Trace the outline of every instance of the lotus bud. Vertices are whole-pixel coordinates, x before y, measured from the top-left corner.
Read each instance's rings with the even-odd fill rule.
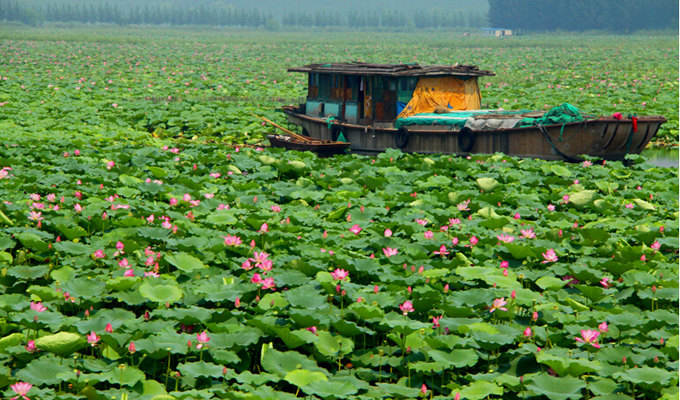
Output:
[[[188,340],[187,344],[188,348],[191,348],[192,346],[192,341],[190,340]]]
[[[656,286],[654,285],[651,290],[655,293],[657,290]]]
[[[428,394],[427,393],[427,387],[423,382],[421,389],[421,393],[424,395]]]
[[[443,292],[446,293],[449,291],[449,284],[446,284],[444,287]]]
[[[144,319],[147,321],[151,320],[150,319],[150,315],[148,311],[149,310],[145,311],[144,315]]]
[[[338,284],[336,287],[336,293],[340,293],[341,291],[341,286]]]
[[[344,288],[341,292],[341,296],[343,296],[343,298],[346,294],[346,290],[345,292]]]
[[[240,307],[241,303],[240,299],[238,296],[235,301],[235,306],[236,308]]]
[[[136,352],[136,348],[133,342],[132,341],[128,347],[128,352],[129,350],[130,354],[134,354]]]
[[[374,292],[376,295],[379,291],[379,287],[380,286],[376,285],[374,287]]]
[[[516,292],[514,289],[511,293],[511,297],[513,300],[516,299]]]
[[[535,310],[532,315],[532,321],[537,321],[538,319],[538,314]]]
[[[508,271],[509,270],[505,269],[503,271],[503,276],[507,277],[508,275]]]
[[[84,314],[86,319],[89,318],[90,314],[89,310],[85,310]]]
[[[664,341],[665,342],[663,338],[660,338],[660,344],[663,345],[664,345]]]
[[[532,335],[532,331],[530,327],[527,327],[524,332],[524,337],[527,338],[531,337]]]
[[[409,293],[412,293],[412,289],[411,286],[408,286],[407,289]]]
[[[113,333],[113,329],[111,323],[108,323],[105,328],[105,331],[110,334],[111,333]]]
[[[624,356],[622,359],[623,364],[627,364],[627,358]]]
[[[224,366],[222,371],[224,376],[225,375],[226,375],[228,371],[229,370],[225,367]]]
[[[654,362],[657,363],[659,362],[658,356],[655,356],[654,358]]]

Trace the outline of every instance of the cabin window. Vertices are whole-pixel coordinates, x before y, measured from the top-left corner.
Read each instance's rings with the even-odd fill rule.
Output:
[[[338,74],[332,74],[331,77],[330,100],[343,100],[343,76]]]
[[[319,87],[318,98],[323,99],[329,99],[331,90],[331,74],[319,74]]]
[[[349,101],[357,101],[359,93],[361,80],[361,76],[345,76],[345,99]]]
[[[319,74],[314,73],[310,73],[308,79],[308,97],[314,99],[318,98],[319,96]]]

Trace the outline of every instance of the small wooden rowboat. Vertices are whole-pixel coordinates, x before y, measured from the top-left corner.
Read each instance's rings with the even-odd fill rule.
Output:
[[[252,114],[250,114],[287,133],[286,135],[271,134],[267,137],[272,147],[283,148],[287,150],[308,151],[315,153],[321,157],[328,157],[336,154],[340,154],[346,151],[352,143],[332,140],[317,139],[306,136],[299,135],[274,123],[266,118]]]
[[[268,139],[272,147],[283,148],[287,150],[308,151],[315,153],[321,157],[325,157],[343,153],[347,149],[350,147],[351,143],[310,138],[300,139],[299,135],[295,136],[272,134],[267,136]]]

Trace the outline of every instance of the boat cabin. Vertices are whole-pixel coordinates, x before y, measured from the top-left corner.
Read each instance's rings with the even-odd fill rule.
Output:
[[[307,116],[319,118],[333,117],[352,124],[369,125],[382,122],[393,123],[395,119],[420,113],[434,112],[436,107],[445,107],[452,110],[469,110],[480,109],[481,97],[478,84],[478,77],[495,75],[490,71],[479,70],[476,66],[457,65],[447,66],[436,65],[430,66],[421,66],[417,64],[375,64],[354,62],[346,63],[313,64],[288,69],[289,72],[302,72],[308,74],[308,92],[304,112]]]

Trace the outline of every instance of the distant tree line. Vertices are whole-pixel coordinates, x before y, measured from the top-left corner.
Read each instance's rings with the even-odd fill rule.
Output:
[[[570,31],[603,30],[619,32],[631,32],[647,29],[678,29],[678,0],[489,0],[489,6],[488,18],[492,27],[512,29],[521,29],[525,31],[550,31],[559,30]]]
[[[263,26],[274,29],[281,24],[285,26],[314,27],[385,28],[440,28],[481,27],[486,25],[486,15],[473,11],[462,11],[454,13],[444,13],[437,9],[409,13],[399,10],[387,10],[382,12],[349,10],[343,13],[318,10],[314,11],[296,11],[284,12],[281,18],[276,18],[271,11],[256,8],[242,9],[231,7],[218,7],[201,5],[188,7],[167,5],[163,6],[134,6],[127,8],[119,8],[115,2],[105,2],[96,4],[63,3],[59,4],[49,3],[38,6],[25,5],[15,0],[0,0],[0,21],[17,21],[30,25],[36,25],[47,22],[108,23],[122,25],[201,25],[258,27]]]

